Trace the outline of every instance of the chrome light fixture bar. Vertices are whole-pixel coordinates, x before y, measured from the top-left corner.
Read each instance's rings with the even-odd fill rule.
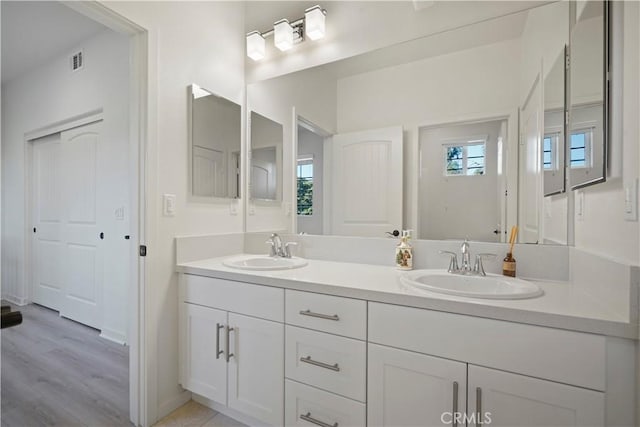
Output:
[[[247,56],[253,60],[257,61],[265,57],[266,48],[265,39],[273,35],[275,46],[282,51],[290,50],[294,45],[304,41],[305,35],[311,40],[318,40],[325,36],[325,21],[326,11],[318,5],[305,10],[305,17],[290,22],[286,19],[277,20],[274,24],[274,28],[265,32],[253,31],[246,35],[246,42]]]

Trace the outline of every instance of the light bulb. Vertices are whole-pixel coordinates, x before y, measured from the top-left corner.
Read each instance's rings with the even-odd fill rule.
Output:
[[[289,49],[293,46],[293,29],[288,20],[287,19],[283,19],[274,23],[274,43],[276,47],[282,51],[285,51]]]
[[[325,35],[325,15],[323,11],[319,5],[313,6],[315,7],[310,8],[305,11],[305,29],[307,37],[312,40],[317,40],[323,38]]]
[[[257,31],[252,32],[247,34],[246,39],[247,56],[256,61],[264,58],[265,54],[265,40],[263,36]]]

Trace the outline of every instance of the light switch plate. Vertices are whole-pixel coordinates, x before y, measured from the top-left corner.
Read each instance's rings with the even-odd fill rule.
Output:
[[[174,194],[164,194],[163,197],[163,215],[168,217],[172,217],[175,216],[176,212],[176,195]]]
[[[239,215],[238,214],[238,207],[236,202],[234,201],[232,201],[229,206],[229,209],[230,215],[235,216]]]
[[[624,187],[624,219],[627,221],[638,221],[638,179],[636,178],[629,184]]]

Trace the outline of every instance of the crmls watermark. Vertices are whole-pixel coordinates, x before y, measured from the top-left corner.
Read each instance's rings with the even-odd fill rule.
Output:
[[[491,424],[492,420],[491,416],[492,416],[491,412],[485,412],[481,414],[475,412],[470,414],[458,412],[443,412],[441,415],[441,422],[444,424],[467,425],[486,425]]]

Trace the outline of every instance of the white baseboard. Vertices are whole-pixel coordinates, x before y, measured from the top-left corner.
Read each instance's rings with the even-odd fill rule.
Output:
[[[124,333],[119,332],[108,329],[102,329],[99,336],[102,338],[124,346],[127,345],[127,341],[126,336]]]
[[[190,401],[192,396],[192,393],[186,390],[179,394],[165,401],[159,405],[158,410],[158,415],[157,420],[155,420],[150,424],[153,424],[183,405]]]
[[[27,298],[17,297],[16,297],[12,295],[3,295],[1,299],[5,300],[10,303],[19,306],[24,306],[30,303]]]
[[[257,427],[270,427],[270,425],[263,422],[254,418],[229,408],[226,406],[215,402],[202,396],[192,393],[192,399],[197,402],[215,411],[227,416],[248,426]]]

